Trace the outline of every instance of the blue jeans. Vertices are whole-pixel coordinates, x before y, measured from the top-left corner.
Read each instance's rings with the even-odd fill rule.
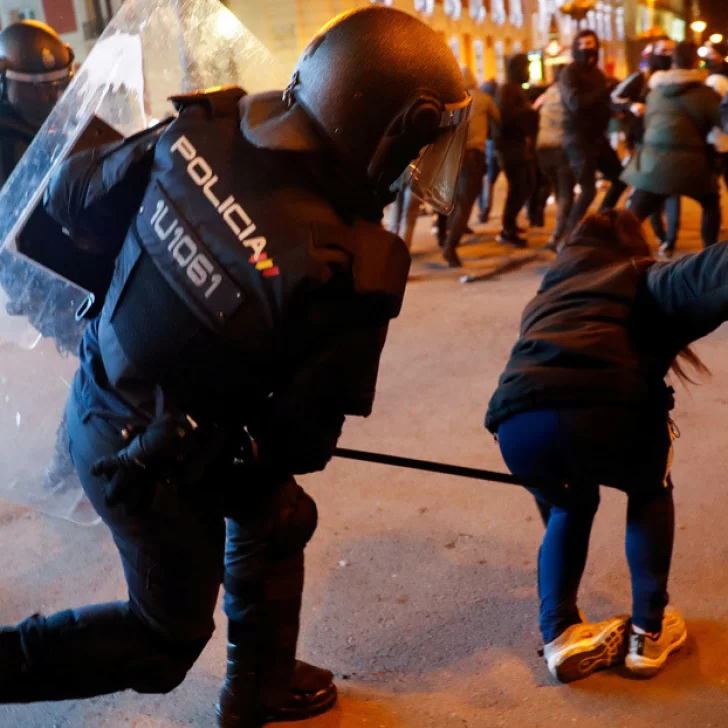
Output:
[[[681,199],[678,195],[667,199],[664,204],[664,210],[667,220],[667,230],[663,222],[662,209],[652,213],[650,219],[653,230],[655,234],[662,243],[666,243],[669,250],[674,250],[678,237],[681,224]]]
[[[580,621],[577,605],[578,588],[585,567],[592,524],[599,505],[599,484],[624,490],[628,496],[626,552],[632,579],[633,622],[649,632],[659,632],[668,598],[667,586],[674,536],[674,510],[672,484],[668,472],[672,443],[668,421],[665,413],[646,413],[636,408],[603,407],[571,410],[536,410],[517,415],[501,424],[498,433],[502,456],[514,475],[538,477],[553,481],[553,487],[533,491],[546,528],[538,560],[540,624],[545,644],[551,642],[572,625]]]

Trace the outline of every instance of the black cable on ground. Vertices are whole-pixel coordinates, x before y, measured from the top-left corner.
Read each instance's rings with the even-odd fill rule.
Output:
[[[480,480],[510,484],[525,487],[553,487],[554,483],[547,483],[539,479],[519,478],[510,474],[449,464],[357,450],[345,448],[336,448],[334,455],[339,458],[412,469]]]

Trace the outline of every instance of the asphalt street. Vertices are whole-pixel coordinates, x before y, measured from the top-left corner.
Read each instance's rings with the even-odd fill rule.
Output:
[[[713,374],[698,387],[678,387],[676,419],[681,431],[675,462],[677,535],[671,585],[672,602],[685,614],[690,635],[685,649],[652,681],[635,681],[614,670],[565,687],[552,682],[539,655],[535,562],[543,527],[529,495],[517,487],[335,460],[325,472],[301,480],[320,505],[320,528],[309,548],[300,656],[336,671],[341,697],[336,710],[307,724],[311,728],[549,728],[553,726],[653,728],[716,728],[728,725],[728,443],[728,329],[723,328],[696,346]],[[413,270],[402,316],[393,324],[383,359],[375,412],[370,419],[348,421],[341,445],[498,470],[504,467],[496,444],[483,427],[483,414],[515,338],[522,308],[536,290],[550,256],[546,252],[518,266],[525,253],[509,251],[493,242],[498,223],[479,227],[461,250],[468,274],[495,272],[478,283],[460,284],[461,272],[444,268],[425,218],[419,219]],[[0,623],[11,624],[34,612],[50,613],[73,605],[124,598],[124,583],[114,547],[104,527],[83,527],[14,505],[0,504]],[[225,664],[225,619],[218,610],[216,634],[183,685],[167,696],[144,696],[128,693],[79,702],[0,707],[1,728],[203,728],[214,725],[214,707]],[[595,525],[580,605],[593,621],[629,611],[630,587],[623,549],[626,502],[623,495],[605,490]],[[693,203],[686,203],[681,250],[699,249],[699,215]],[[532,252],[537,252],[549,236],[544,232],[531,235]]]

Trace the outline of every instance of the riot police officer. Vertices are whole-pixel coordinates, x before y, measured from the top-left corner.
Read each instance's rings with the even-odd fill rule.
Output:
[[[72,78],[74,71],[74,55],[72,49],[62,41],[56,32],[46,24],[35,21],[20,21],[0,31],[0,188],[5,183],[26,151]],[[9,297],[7,308],[10,315],[25,315],[32,319],[39,309],[43,308],[29,292],[29,270],[27,264],[4,251],[0,250],[0,283]],[[54,336],[61,350],[76,350],[79,341],[74,335],[63,336],[63,327],[54,327],[46,333]],[[39,326],[44,333],[48,327]]]
[[[0,32],[0,187],[5,182],[55,105],[72,78],[74,69],[74,55],[72,50],[50,26],[37,21],[28,20],[12,24]]]
[[[379,226],[383,210],[402,183],[445,212],[451,203],[465,139],[470,102],[456,60],[436,33],[411,15],[377,5],[345,14],[323,28],[304,51],[286,91],[247,96],[236,87],[174,99],[180,114],[168,125],[104,151],[80,154],[67,161],[48,189],[47,208],[77,238],[117,254],[115,274],[101,313],[88,327],[67,408],[72,456],[90,500],[112,532],[124,565],[130,600],[30,618],[0,632],[0,702],[80,698],[123,690],[166,692],[180,684],[212,634],[214,605],[223,580],[228,628],[228,670],[218,709],[219,725],[252,728],[271,720],[303,719],[329,709],[337,699],[331,672],[295,660],[303,582],[303,552],[316,527],[316,504],[294,481],[294,475],[323,469],[331,457],[346,415],[366,416],[371,412],[379,359],[389,320],[398,315],[411,259],[402,241]]]
[[[41,22],[29,20],[11,24],[0,32],[0,188],[4,185],[73,77],[74,71],[74,53],[52,28]],[[54,338],[59,351],[75,351],[79,344],[79,329],[72,316],[50,321],[48,301],[52,301],[56,310],[68,309],[69,300],[73,294],[62,281],[52,281],[40,300],[38,292],[32,284],[36,272],[28,262],[0,248],[0,283],[8,298],[6,309],[10,315],[26,316],[42,334]],[[47,471],[47,486],[53,487],[74,471],[67,453],[65,418],[59,428],[55,453]],[[37,248],[46,249],[45,241],[40,239]],[[84,255],[79,251],[76,257],[81,259]]]

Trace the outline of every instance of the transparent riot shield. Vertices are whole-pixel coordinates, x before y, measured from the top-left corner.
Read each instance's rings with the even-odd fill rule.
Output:
[[[168,96],[224,84],[237,84],[252,93],[286,86],[285,72],[260,43],[218,0],[127,0],[111,22],[0,193],[0,497],[84,524],[97,523],[97,516],[85,498],[69,458],[63,416],[65,402],[77,365],[76,353],[86,324],[75,317],[88,292],[56,272],[19,252],[18,236],[25,228],[55,170],[77,144],[92,119],[100,120],[124,137],[142,130],[173,113]]]

